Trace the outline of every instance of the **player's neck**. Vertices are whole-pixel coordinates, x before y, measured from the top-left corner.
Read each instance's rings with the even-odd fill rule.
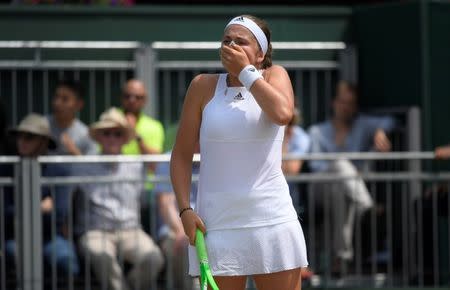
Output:
[[[244,86],[242,84],[237,77],[233,76],[229,74],[227,74],[226,83],[228,88],[229,87],[240,87]]]

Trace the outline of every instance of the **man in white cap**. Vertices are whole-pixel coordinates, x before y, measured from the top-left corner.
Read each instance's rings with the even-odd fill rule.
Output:
[[[80,250],[87,259],[92,263],[94,272],[102,284],[107,283],[109,289],[148,289],[163,266],[163,255],[152,239],[141,228],[139,216],[140,204],[140,196],[143,189],[143,183],[126,181],[120,181],[120,179],[133,178],[144,176],[144,168],[142,163],[98,163],[83,166],[74,172],[78,175],[91,176],[113,176],[118,182],[111,184],[84,184],[80,186],[82,192],[76,220],[76,230],[80,236],[79,241]],[[102,114],[99,121],[90,126],[90,136],[101,146],[101,154],[112,155],[117,155],[121,153],[122,146],[134,138],[134,130],[130,126],[122,112],[115,108],[111,108]],[[118,260],[131,264],[131,270],[125,274]]]
[[[48,187],[42,187],[42,195],[41,208],[43,216],[43,223],[42,228],[43,232],[44,260],[48,265],[52,265],[53,258],[56,262],[56,269],[60,275],[66,275],[70,272],[75,275],[79,273],[79,268],[74,247],[71,241],[66,239],[67,234],[66,225],[69,201],[72,188],[67,186],[55,186],[53,195]],[[32,113],[27,116],[20,122],[19,126],[9,131],[16,137],[18,156],[29,158],[35,158],[41,155],[46,155],[49,149],[55,149],[56,143],[51,134],[48,120],[43,116]],[[44,164],[42,167],[42,176],[67,176],[68,172],[65,168],[56,164]],[[6,244],[6,248],[7,256],[14,257],[16,253],[16,248],[13,231],[7,231]],[[14,198],[5,193],[6,215],[7,220],[14,220]],[[53,237],[52,230],[52,223],[56,223],[56,233]],[[56,214],[56,219],[52,220],[52,213],[54,210]]]

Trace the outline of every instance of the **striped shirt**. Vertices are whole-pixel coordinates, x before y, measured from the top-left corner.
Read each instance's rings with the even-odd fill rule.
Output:
[[[106,231],[140,228],[140,222],[139,214],[140,210],[140,198],[143,187],[143,182],[120,181],[112,183],[100,183],[80,184],[80,192],[76,199],[77,209],[75,231],[80,234],[89,230],[108,230]],[[124,178],[138,178],[143,176],[143,165],[140,163],[128,163],[102,164],[85,164],[73,166],[73,175],[80,176],[113,176],[115,181]]]

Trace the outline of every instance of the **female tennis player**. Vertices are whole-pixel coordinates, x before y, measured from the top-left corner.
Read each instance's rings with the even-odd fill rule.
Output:
[[[227,74],[202,74],[194,77],[186,94],[171,162],[171,176],[185,232],[193,246],[197,227],[204,232],[212,274],[221,290],[236,290],[245,289],[247,275],[252,275],[258,290],[280,289],[296,290],[301,288],[301,268],[307,266],[306,248],[303,233],[290,197],[288,186],[281,170],[282,145],[285,125],[291,120],[293,113],[293,90],[288,74],[282,66],[272,65],[271,54],[270,32],[265,22],[253,16],[245,15],[233,18],[225,28],[220,51],[221,60]],[[189,204],[192,161],[195,145],[200,140],[201,165],[196,206],[194,211]],[[199,265],[194,248],[190,247],[190,265],[189,273],[193,276],[199,276]]]

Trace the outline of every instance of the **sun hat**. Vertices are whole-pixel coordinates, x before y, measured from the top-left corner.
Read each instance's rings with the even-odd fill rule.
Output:
[[[91,124],[89,131],[90,136],[95,140],[98,141],[99,131],[105,129],[118,128],[122,129],[125,133],[127,141],[128,143],[135,135],[134,129],[132,128],[122,112],[118,108],[112,107],[106,111],[101,114],[99,121],[95,122],[96,123]]]
[[[39,114],[31,113],[21,120],[21,121],[17,127],[9,130],[9,132],[13,134],[22,133],[29,133],[40,136],[45,137],[49,139],[49,149],[55,149],[57,146],[56,140],[54,138],[51,133],[50,126],[47,118]]]

